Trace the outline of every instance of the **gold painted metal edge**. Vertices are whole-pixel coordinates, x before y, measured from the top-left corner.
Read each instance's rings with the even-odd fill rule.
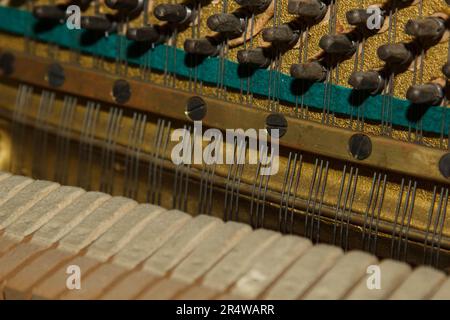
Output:
[[[355,131],[324,125],[310,121],[291,117],[287,117],[288,128],[286,133],[280,140],[280,145],[295,150],[300,150],[314,154],[399,173],[406,175],[448,184],[450,181],[439,172],[439,162],[445,151],[410,143],[403,142],[384,137],[369,135],[372,143],[372,153],[366,160],[358,160],[353,157],[348,150],[348,141],[354,135]],[[50,60],[0,48],[0,52],[8,51],[15,56],[13,72],[5,77],[18,81],[95,100],[116,104],[112,95],[112,88],[117,76],[93,70],[84,69],[72,64],[60,64],[64,67],[65,80],[63,84],[56,88],[50,86],[47,80],[48,67],[54,62]],[[185,114],[185,106],[189,98],[196,94],[133,79],[127,79],[131,89],[131,98],[121,106],[152,113],[183,121],[190,121]],[[208,110],[202,122],[205,127],[213,127],[225,130],[234,128],[251,129],[264,129],[266,117],[271,113],[266,111],[238,104],[202,96],[207,105]]]

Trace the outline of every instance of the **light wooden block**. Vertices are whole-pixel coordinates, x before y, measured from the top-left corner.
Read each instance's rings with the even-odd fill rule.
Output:
[[[36,180],[26,186],[20,191],[7,201],[3,203],[0,207],[0,229],[4,229],[14,222],[14,221],[39,201],[60,186],[59,184],[51,182],[45,181]]]
[[[192,219],[190,215],[176,210],[171,210],[159,215],[154,219],[137,235],[113,258],[113,262],[123,267],[131,270],[154,253],[187,222]]]
[[[445,280],[446,278],[444,273],[430,267],[422,266],[415,269],[403,282],[394,292],[389,298],[391,300],[413,300],[428,299],[432,297]]]
[[[262,228],[245,235],[230,251],[227,255],[212,268],[202,279],[202,285],[218,291],[223,291],[230,286],[246,272],[261,253],[268,248],[268,246],[278,239],[281,235],[275,232],[263,229]]]
[[[231,291],[232,294],[252,299],[258,298],[290,265],[294,261],[307,250],[311,247],[311,242],[307,239],[294,236],[283,236],[269,246],[254,262],[251,268],[236,282]]]
[[[15,238],[19,241],[34,232],[49,221],[54,216],[73,201],[85,192],[80,188],[63,186],[54,190],[24,213],[13,223],[7,228],[5,234],[10,237]]]
[[[135,201],[122,197],[113,197],[105,202],[78,224],[76,228],[75,228],[60,240],[58,247],[64,250],[72,252],[77,252],[91,243],[105,232],[115,223],[137,205]]]
[[[142,230],[149,222],[155,218],[165,210],[161,207],[148,204],[142,204],[134,208],[117,222],[113,225],[90,246],[86,254],[88,256],[103,261],[107,260],[121,249],[133,238],[142,231]]]
[[[368,266],[378,264],[376,257],[367,253],[359,251],[351,251],[338,260],[335,266],[324,275],[319,281],[302,299],[327,300],[333,300],[342,299],[362,278],[366,273]]]
[[[129,300],[134,299],[149,286],[159,280],[160,278],[146,271],[141,270],[137,270],[130,273],[119,281],[103,294],[99,297],[104,300]]]
[[[388,259],[383,261],[379,264],[380,276],[380,288],[371,288],[370,290],[367,283],[368,279],[373,274],[368,274],[362,278],[360,282],[352,290],[345,299],[352,300],[376,300],[385,299],[391,295],[402,283],[411,272],[411,268],[408,264]]]
[[[137,299],[142,300],[165,300],[173,298],[178,293],[185,289],[190,285],[185,282],[174,279],[165,278],[157,282],[147,290],[140,295],[139,295]]]
[[[87,192],[83,194],[75,201],[62,210],[43,226],[33,234],[31,241],[37,243],[48,245],[55,243],[62,238],[96,209],[106,201],[111,198],[110,196],[99,192]]]
[[[211,232],[216,232],[218,226],[224,223],[220,219],[204,215],[199,215],[188,222],[153,255],[144,264],[143,269],[148,271],[155,275],[164,276],[167,272],[173,268],[203,241],[204,241]]]
[[[301,296],[317,282],[329,270],[333,267],[336,262],[343,254],[343,250],[337,247],[323,244],[319,244],[313,246],[302,255],[273,285],[268,291],[264,298],[271,300],[287,300],[296,299]]]
[[[36,287],[32,288],[32,299],[40,300],[45,299],[56,299],[64,293],[67,289],[66,283],[68,275],[66,272],[68,267],[71,265],[75,265],[80,267],[81,273],[81,284],[85,276],[89,274],[88,273],[100,265],[99,261],[94,259],[82,256],[78,256],[71,260],[66,262],[55,270],[45,279],[40,282]]]
[[[231,250],[247,233],[251,232],[251,228],[247,225],[240,223],[232,222],[228,222],[215,229],[215,231],[208,237],[184,260],[175,268],[171,275],[172,278],[188,283],[192,283],[205,274],[208,270]]]

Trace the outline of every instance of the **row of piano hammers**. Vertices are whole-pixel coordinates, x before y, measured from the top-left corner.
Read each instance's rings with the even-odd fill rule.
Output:
[[[263,229],[252,230],[247,224],[226,222],[212,216],[200,215],[194,217],[177,210],[166,210],[158,206],[138,203],[128,198],[111,196],[98,192],[86,192],[81,188],[65,186],[54,183],[0,172],[0,292],[3,299],[277,299],[450,299],[450,279],[443,272],[427,267],[412,268],[407,264],[391,260],[378,261],[375,256],[359,251],[343,252],[341,248],[327,245],[314,245],[307,239]],[[74,275],[78,276],[79,289],[71,285]],[[373,278],[375,274],[367,271],[379,270],[379,283]],[[72,275],[71,270],[80,271]]]

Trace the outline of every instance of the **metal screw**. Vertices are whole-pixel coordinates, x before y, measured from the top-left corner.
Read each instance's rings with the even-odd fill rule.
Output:
[[[349,140],[349,150],[353,157],[357,159],[358,160],[363,160],[367,158],[371,155],[372,149],[372,144],[370,139],[367,135],[361,134],[354,134]]]
[[[131,89],[129,84],[126,80],[120,79],[115,81],[113,87],[112,94],[116,103],[120,104],[124,104],[125,103],[130,99],[131,95]]]
[[[193,121],[198,121],[202,120],[205,116],[207,111],[207,106],[205,102],[201,97],[197,96],[192,96],[194,97],[189,98],[186,104],[186,108],[185,113],[187,117]]]
[[[60,64],[56,63],[52,63],[48,68],[47,76],[47,80],[50,86],[55,87],[59,87],[64,84],[65,78],[64,71],[63,67]]]
[[[13,54],[8,52],[7,52],[0,54],[0,71],[1,69],[3,75],[8,75],[12,74],[14,70],[14,66],[15,58]]]
[[[278,129],[279,136],[280,138],[284,136],[287,131],[287,128],[288,124],[286,119],[282,114],[278,113],[273,113],[269,115],[268,115],[266,119],[266,129],[269,135],[271,135],[271,131],[275,129]]]
[[[440,160],[439,163],[439,169],[442,175],[446,178],[450,178],[450,153],[446,153]]]

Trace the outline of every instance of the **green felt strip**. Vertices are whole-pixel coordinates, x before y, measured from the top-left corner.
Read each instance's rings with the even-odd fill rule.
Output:
[[[290,103],[302,102],[312,108],[322,110],[324,103],[325,90],[328,90],[329,111],[344,115],[356,117],[359,113],[364,115],[364,119],[379,123],[383,119],[391,121],[394,126],[409,127],[413,130],[421,124],[423,131],[448,134],[450,122],[450,117],[446,115],[446,108],[436,106],[422,107],[411,105],[408,101],[396,98],[390,99],[382,95],[359,97],[352,89],[334,85],[325,85],[321,83],[307,84],[300,84],[290,76],[280,73],[272,72],[272,80],[278,77],[279,85],[277,95],[280,100]],[[56,44],[60,46],[111,59],[115,59],[117,55],[117,42],[120,37],[114,34],[100,37],[94,41],[92,34],[84,30],[70,30],[63,24],[57,24],[49,28],[37,22],[30,12],[0,5],[0,30],[29,37],[41,41]],[[131,64],[142,64],[144,60],[153,70],[166,70],[187,78],[193,75],[194,69],[189,56],[182,50],[164,45],[157,45],[152,49],[144,48],[138,44],[125,39],[127,48],[124,58]],[[250,89],[253,94],[267,97],[270,78],[270,71],[263,69],[254,70],[250,73],[246,73],[239,69],[239,64],[226,60],[223,82],[226,87],[239,90],[242,85],[247,89],[247,80],[251,83]],[[197,64],[197,79],[212,84],[219,82],[219,59],[215,57],[206,57]]]

